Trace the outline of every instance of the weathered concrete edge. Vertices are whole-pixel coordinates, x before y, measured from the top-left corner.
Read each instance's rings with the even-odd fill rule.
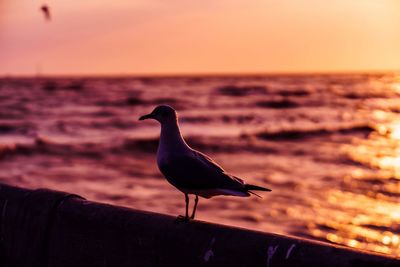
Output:
[[[305,239],[274,234],[199,221],[194,221],[187,223],[175,223],[175,217],[166,215],[83,200],[77,196],[61,192],[46,190],[28,190],[0,184],[0,254],[0,259],[5,259],[5,266],[125,266],[125,262],[131,266],[206,266],[247,266],[287,266],[399,266],[400,262],[396,258]],[[100,249],[104,255],[102,261],[97,257]]]

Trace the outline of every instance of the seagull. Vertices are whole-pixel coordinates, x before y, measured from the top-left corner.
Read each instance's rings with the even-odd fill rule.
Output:
[[[159,169],[169,183],[184,193],[186,206],[185,211],[185,216],[178,216],[178,219],[188,221],[195,218],[196,209],[199,201],[199,196],[208,199],[215,196],[222,195],[243,197],[247,197],[252,194],[258,196],[254,191],[271,191],[270,189],[259,186],[246,183],[241,179],[228,173],[224,169],[208,156],[198,151],[191,148],[185,141],[180,132],[177,113],[171,106],[165,105],[159,105],[149,114],[141,116],[139,120],[153,119],[157,121],[161,124],[161,130],[159,144],[157,152],[157,164]],[[191,216],[189,218],[189,194],[195,195],[194,206]]]
[[[42,12],[46,21],[50,21],[51,19],[51,15],[49,6],[47,4],[43,4],[40,8],[40,9]]]

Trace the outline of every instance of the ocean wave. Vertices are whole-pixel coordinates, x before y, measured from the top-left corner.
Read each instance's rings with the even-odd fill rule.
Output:
[[[146,101],[142,99],[138,96],[131,96],[121,99],[111,99],[113,100],[107,99],[103,99],[95,102],[95,105],[100,106],[110,106],[114,107],[129,106],[133,106],[142,105],[146,104]]]
[[[207,123],[212,121],[215,120],[215,119],[209,116],[184,116],[180,117],[180,119],[181,122],[198,123]]]
[[[10,144],[4,145],[6,144],[0,144],[0,159],[2,159],[13,156],[20,155],[24,155],[26,156],[31,155],[34,153],[35,147],[34,145],[18,144]]]
[[[18,156],[32,156],[42,154],[53,156],[77,156],[93,158],[101,158],[104,152],[103,147],[98,145],[92,144],[64,144],[53,142],[43,137],[37,137],[32,144],[16,144],[0,145],[0,158],[4,158]]]
[[[184,115],[180,117],[180,121],[182,122],[195,124],[196,123],[225,123],[229,124],[234,123],[240,124],[249,123],[261,118],[254,114],[217,114],[213,115],[197,115],[193,116],[193,115],[190,116]]]
[[[0,124],[0,133],[8,133],[12,132],[16,130],[16,127],[12,125],[6,124]]]
[[[155,138],[134,139],[127,139],[122,142],[122,144],[111,149],[112,152],[115,153],[131,152],[137,150],[144,152],[153,152],[157,151],[158,145],[158,137],[153,137]]]
[[[43,81],[41,88],[45,91],[48,92],[54,92],[60,90],[70,91],[74,91],[78,92],[84,90],[85,88],[85,81],[83,80],[76,80],[74,79],[70,80],[66,80],[60,79],[58,80],[47,80]]]
[[[325,127],[327,128],[302,129],[296,129],[275,131],[273,132],[265,131],[255,134],[256,137],[263,139],[278,141],[293,140],[302,139],[335,134],[354,134],[358,133],[360,134],[367,135],[375,130],[371,125],[367,124],[363,125],[356,125],[346,126],[331,128]]]
[[[73,91],[77,91],[77,92],[81,91],[85,89],[85,81],[83,80],[77,80],[71,79],[73,80],[67,80],[60,79],[56,80],[47,80],[43,82],[41,87],[44,91],[51,92],[60,90]]]
[[[36,127],[34,124],[27,122],[15,122],[13,123],[0,123],[0,134],[14,134],[18,133],[22,134],[26,134],[36,129]]]
[[[118,117],[115,117],[111,115],[110,118],[98,121],[90,121],[86,122],[86,126],[85,124],[81,125],[88,128],[99,129],[108,129],[113,128],[125,130],[126,129],[133,129],[136,127],[134,123],[132,118],[127,119],[123,119]]]
[[[255,103],[256,106],[266,108],[279,109],[296,108],[300,106],[297,102],[292,101],[288,99],[282,99],[284,100],[274,101],[260,101]]]
[[[347,90],[343,89],[343,91],[341,90],[334,91],[336,95],[345,98],[352,100],[363,99],[384,98],[390,98],[396,96],[396,93],[390,90],[373,90],[369,91],[365,90],[354,90],[350,92]]]
[[[114,107],[129,106],[136,106],[153,105],[167,104],[174,105],[177,109],[177,107],[181,107],[183,106],[181,102],[177,99],[173,98],[160,98],[148,99],[143,99],[138,96],[132,96],[121,99],[113,100],[101,100],[94,103],[98,106],[110,106]]]
[[[216,92],[222,95],[237,97],[243,96],[254,95],[266,94],[268,89],[264,86],[254,85],[240,86],[230,85],[226,85],[228,86],[223,86],[216,89]]]
[[[276,93],[279,95],[286,97],[292,96],[299,97],[304,97],[310,95],[310,92],[302,89],[297,89],[295,90],[280,90]]]

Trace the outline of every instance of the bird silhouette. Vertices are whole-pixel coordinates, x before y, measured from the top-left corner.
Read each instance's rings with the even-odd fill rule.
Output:
[[[46,21],[51,21],[51,15],[49,6],[47,4],[43,4],[40,8],[40,9],[43,14]]]
[[[186,220],[194,219],[199,197],[208,198],[219,195],[227,195],[232,196],[247,197],[252,194],[258,196],[254,191],[271,191],[270,189],[255,185],[245,183],[243,180],[227,172],[207,155],[193,149],[187,145],[180,132],[178,121],[177,113],[172,107],[165,105],[159,105],[151,113],[140,117],[139,120],[152,119],[158,121],[161,125],[161,131],[157,155],[157,164],[161,172],[169,182],[179,190],[184,193],[186,206],[185,211],[185,216],[177,216],[181,219]],[[188,213],[189,207],[189,194],[195,195],[195,204],[190,218]]]

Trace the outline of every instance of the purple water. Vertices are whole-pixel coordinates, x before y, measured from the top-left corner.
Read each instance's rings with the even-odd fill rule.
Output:
[[[157,104],[170,104],[178,110],[183,135],[192,147],[208,154],[228,171],[252,183],[271,188],[272,193],[262,193],[263,198],[218,197],[199,201],[198,219],[261,230],[310,238],[393,255],[399,255],[400,231],[400,75],[388,74],[260,76],[249,77],[155,77],[133,78],[0,78],[0,182],[30,188],[44,187],[76,193],[88,199],[173,215],[184,214],[184,197],[163,178],[157,168],[155,160],[160,125],[152,121],[138,122],[138,116],[149,113]]]

